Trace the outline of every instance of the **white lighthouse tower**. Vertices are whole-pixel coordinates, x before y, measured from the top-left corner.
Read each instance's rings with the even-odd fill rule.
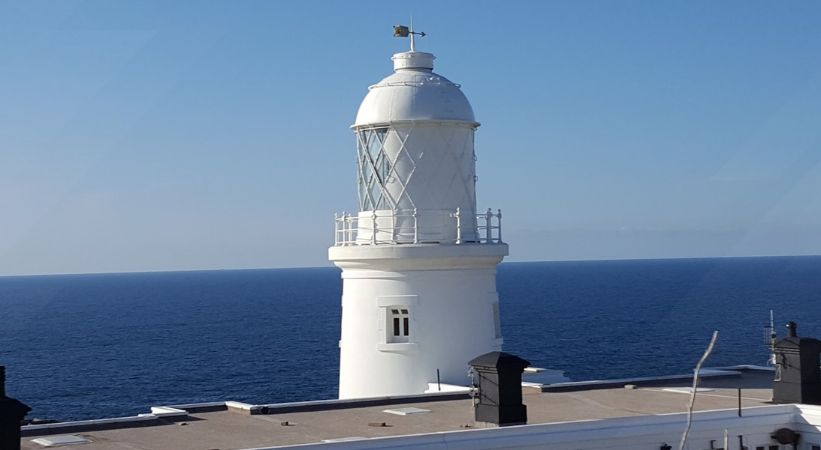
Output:
[[[509,251],[501,236],[501,212],[476,211],[474,135],[478,126],[471,107],[460,86],[433,72],[433,54],[415,51],[413,30],[396,26],[396,36],[411,36],[411,51],[393,54],[394,72],[370,88],[352,125],[357,140],[359,213],[337,215],[335,245],[329,249],[329,259],[342,269],[343,282],[339,398],[352,398],[423,393],[439,377],[441,383],[467,385],[468,360],[502,347],[496,287],[496,266]]]

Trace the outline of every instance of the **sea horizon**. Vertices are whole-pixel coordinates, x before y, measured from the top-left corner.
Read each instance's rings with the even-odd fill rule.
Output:
[[[263,270],[317,269],[336,268],[332,263],[320,266],[308,265],[304,266],[260,267],[216,268],[184,269],[131,270],[122,271],[80,272],[33,273],[17,274],[0,274],[0,278],[29,277],[72,276],[100,275],[178,273],[201,272],[248,271]],[[764,255],[720,256],[691,256],[640,258],[569,259],[549,260],[503,260],[499,265],[526,263],[548,263],[601,262],[636,261],[708,260],[713,259],[750,259],[773,258],[804,258],[821,257],[821,254],[769,254]]]

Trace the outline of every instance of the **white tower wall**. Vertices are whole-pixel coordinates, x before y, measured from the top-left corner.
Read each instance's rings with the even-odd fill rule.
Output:
[[[509,251],[501,239],[501,214],[476,214],[474,135],[477,126],[472,110],[459,86],[432,72],[434,56],[428,53],[410,51],[393,56],[395,72],[372,87],[359,109],[353,128],[357,138],[359,213],[337,217],[335,245],[329,249],[329,259],[343,271],[342,323],[340,343],[340,398],[419,394],[440,376],[441,383],[467,385],[468,361],[484,353],[501,349],[498,295],[496,291],[496,266]]]
[[[439,246],[412,246],[389,247],[376,246],[365,251],[355,247],[338,247],[331,250],[334,262],[343,269],[342,332],[340,343],[340,398],[350,398],[424,393],[428,383],[437,381],[437,368],[442,383],[464,385],[468,384],[467,371],[469,359],[489,351],[501,350],[502,340],[499,322],[499,307],[495,281],[496,267],[506,253],[506,246],[489,245]],[[404,308],[410,310],[409,335],[406,342],[396,342],[392,333],[391,310]]]

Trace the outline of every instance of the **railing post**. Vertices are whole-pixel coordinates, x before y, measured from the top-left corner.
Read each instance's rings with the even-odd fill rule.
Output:
[[[355,239],[356,230],[353,226],[356,220],[354,215],[346,212],[346,218],[347,238],[348,244],[351,245],[355,244],[356,237]]]
[[[455,215],[456,219],[456,225],[457,227],[456,231],[457,233],[456,244],[461,244],[462,239],[461,234],[461,212],[459,207],[457,207]]]
[[[355,244],[358,237],[359,223],[359,219],[358,215],[350,215],[349,213],[349,218],[350,238],[352,245]]]
[[[358,233],[358,215],[356,216],[350,214],[348,215],[349,223],[349,241],[351,241],[351,244],[355,244]]]
[[[341,223],[342,245],[348,245],[349,240],[348,233],[349,228],[347,222],[348,214],[344,210],[340,219]]]
[[[391,242],[392,244],[396,244],[397,229],[396,222],[396,217],[397,211],[394,207],[391,211]]]
[[[500,209],[497,209],[497,218],[498,234],[497,232],[498,243],[502,243],[502,214]]]
[[[485,215],[486,225],[486,243],[493,243],[492,236],[492,218],[493,216],[492,211],[489,207]]]
[[[351,218],[348,213],[344,212],[343,217],[344,235],[345,245],[351,245],[353,240],[352,235]]]
[[[416,244],[418,243],[418,223],[417,208],[413,208],[413,217],[414,237],[413,241],[415,245]]]
[[[377,215],[376,210],[372,211],[372,238],[371,240],[373,245],[376,245],[377,225]]]
[[[334,212],[334,228],[335,228],[334,232],[335,246],[338,246],[340,242],[339,241],[339,231],[340,233],[339,226],[339,221],[338,214]]]

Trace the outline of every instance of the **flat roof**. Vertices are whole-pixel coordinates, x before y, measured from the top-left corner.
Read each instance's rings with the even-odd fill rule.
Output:
[[[125,427],[109,429],[113,424],[103,421],[66,424],[62,428],[51,425],[24,427],[23,450],[45,449],[31,440],[48,435],[78,435],[92,442],[76,445],[77,449],[165,449],[192,450],[215,449],[223,450],[294,445],[352,438],[366,438],[476,429],[472,400],[463,395],[450,394],[453,399],[434,398],[421,396],[408,399],[368,402],[314,402],[256,407],[230,402],[177,408],[187,410],[188,414],[173,415],[174,409],[156,409],[156,415],[144,417],[142,421],[126,422]],[[690,399],[689,390],[691,382],[682,377],[636,379],[635,388],[613,386],[611,382],[579,383],[575,390],[570,382],[558,391],[535,387],[523,387],[523,401],[527,406],[528,424],[537,424],[685,412]],[[697,411],[737,408],[740,387],[742,407],[770,405],[773,371],[753,369],[741,369],[732,371],[719,372],[702,380],[695,405]],[[388,413],[383,410],[411,407],[430,412],[411,411],[405,415]]]

